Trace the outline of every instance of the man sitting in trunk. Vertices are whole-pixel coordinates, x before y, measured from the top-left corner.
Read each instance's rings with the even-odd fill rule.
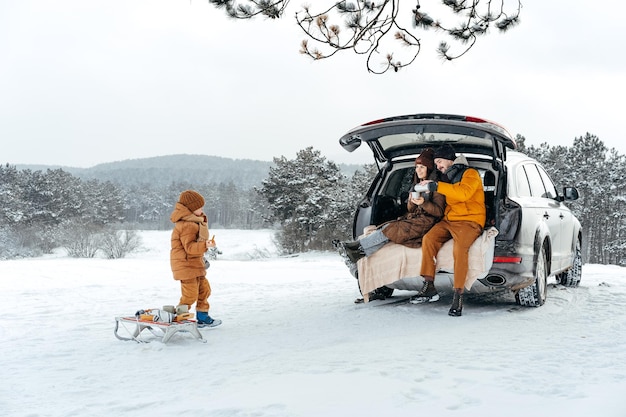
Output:
[[[446,144],[435,150],[434,161],[438,170],[443,173],[445,178],[438,182],[428,180],[421,182],[428,185],[431,191],[435,190],[446,197],[446,204],[444,218],[433,226],[424,236],[422,242],[422,262],[420,274],[424,279],[424,285],[417,295],[411,297],[410,302],[416,304],[435,301],[439,300],[439,295],[434,285],[435,274],[436,270],[435,260],[440,248],[449,240],[453,238],[454,276],[454,289],[453,302],[448,314],[452,316],[461,316],[463,292],[468,271],[468,257],[469,249],[478,236],[482,233],[486,218],[486,209],[484,199],[484,191],[481,177],[477,170],[469,167],[466,158],[462,155],[457,158],[454,148]]]

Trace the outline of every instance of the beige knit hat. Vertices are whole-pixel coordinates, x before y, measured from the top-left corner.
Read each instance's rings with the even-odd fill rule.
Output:
[[[188,208],[192,212],[204,206],[205,201],[201,194],[195,191],[191,190],[186,190],[180,194],[179,202]]]

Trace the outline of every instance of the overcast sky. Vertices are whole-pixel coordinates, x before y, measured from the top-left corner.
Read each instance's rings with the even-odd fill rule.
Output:
[[[574,138],[590,133],[597,136],[609,147],[626,154],[623,101],[626,95],[626,60],[624,54],[626,3],[618,0],[591,1],[524,1],[520,25],[505,34],[494,31],[463,58],[449,63],[438,59],[435,52],[440,36],[425,44],[417,62],[397,73],[368,74],[363,59],[352,54],[315,62],[298,53],[303,36],[292,17],[305,1],[293,0],[282,21],[233,21],[203,0],[0,0],[0,163],[90,167],[100,163],[173,154],[205,154],[240,159],[270,160],[275,157],[295,158],[297,151],[312,146],[334,162],[359,163],[372,162],[371,155],[363,148],[350,155],[338,146],[338,138],[352,127],[371,120],[394,115],[430,112],[462,114],[486,118],[500,123],[512,133],[525,136],[528,144],[572,145]],[[421,1],[424,10],[430,0]]]

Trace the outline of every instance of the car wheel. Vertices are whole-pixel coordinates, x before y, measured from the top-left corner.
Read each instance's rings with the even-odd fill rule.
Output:
[[[547,264],[546,260],[545,247],[542,245],[538,254],[534,276],[535,276],[535,282],[529,286],[519,290],[515,296],[517,304],[522,306],[537,307],[544,304],[547,296]]]
[[[557,275],[557,282],[565,286],[573,287],[578,286],[581,280],[582,276],[582,257],[580,240],[577,239],[576,244],[573,255],[572,266],[566,271]]]

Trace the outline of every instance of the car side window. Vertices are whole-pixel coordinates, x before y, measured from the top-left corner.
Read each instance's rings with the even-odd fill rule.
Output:
[[[415,172],[415,168],[409,168],[411,169],[406,169],[404,175],[401,187],[401,191],[411,191],[410,189],[412,184]]]
[[[540,174],[535,164],[527,164],[523,166],[528,178],[530,186],[531,194],[534,197],[546,198],[546,190]]]
[[[520,166],[518,170],[515,180],[516,187],[519,197],[530,197],[531,195],[528,176],[527,175],[524,166]]]
[[[552,181],[549,176],[541,166],[537,166],[545,188],[546,190],[546,198],[550,198],[555,199],[557,196],[557,192],[553,182]]]
[[[402,192],[408,192],[411,186],[414,170],[415,169],[403,169],[397,170],[390,174],[383,194],[388,196],[395,197],[400,196]]]

